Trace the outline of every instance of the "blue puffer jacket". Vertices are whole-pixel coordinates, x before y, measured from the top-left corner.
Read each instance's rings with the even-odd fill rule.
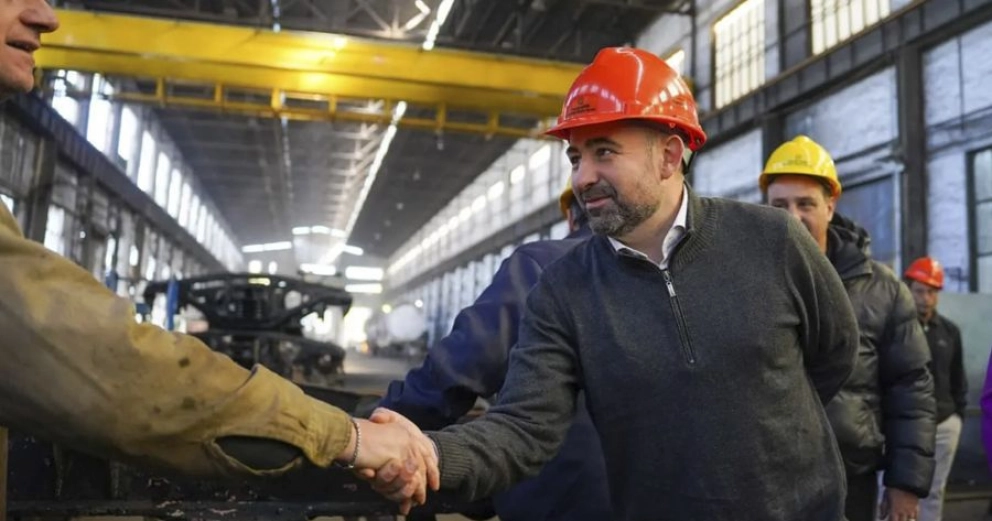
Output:
[[[588,235],[584,230],[563,240],[539,241],[523,245],[504,261],[490,284],[473,304],[460,312],[449,335],[432,348],[422,366],[409,372],[404,381],[393,382],[379,405],[399,412],[425,430],[436,430],[454,423],[471,409],[478,397],[488,398],[499,391],[504,382],[510,348],[516,344],[520,317],[525,305],[525,299],[547,265],[558,259]],[[494,497],[492,502],[501,521],[601,520],[612,519],[605,465],[598,436],[580,395],[577,412],[572,426],[558,454],[539,474]]]

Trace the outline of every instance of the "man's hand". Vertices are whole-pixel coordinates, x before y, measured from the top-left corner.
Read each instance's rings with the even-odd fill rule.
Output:
[[[370,417],[372,424],[401,429],[410,437],[412,445],[411,449],[424,462],[426,472],[412,477],[417,480],[425,479],[428,487],[435,491],[439,489],[440,482],[438,457],[433,442],[422,433],[417,426],[398,413],[384,408],[377,408]],[[401,502],[401,510],[407,510],[411,499],[421,504],[417,497],[411,497],[411,473],[392,463],[381,467],[364,467],[358,471],[358,475],[371,483],[373,489],[394,501]],[[423,483],[418,481],[413,484],[423,487]]]
[[[879,508],[879,518],[884,520],[897,521],[916,521],[918,513],[918,507],[919,499],[916,495],[897,489],[887,487]]]
[[[373,488],[391,500],[401,503],[401,510],[404,515],[408,513],[413,504],[424,504],[426,500],[426,491],[427,485],[437,491],[439,482],[436,458],[432,446],[424,447],[425,437],[419,430],[412,432],[408,427],[398,423],[392,424],[384,422],[376,423],[368,420],[356,419],[357,428],[362,434],[353,436],[352,441],[338,459],[349,462],[357,449],[357,458],[353,461],[360,477],[382,474],[390,477],[390,484],[379,487],[373,482]]]

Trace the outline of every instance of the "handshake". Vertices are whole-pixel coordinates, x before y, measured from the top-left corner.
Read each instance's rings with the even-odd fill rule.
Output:
[[[400,504],[401,513],[405,516],[414,505],[422,505],[426,502],[427,488],[436,491],[440,488],[439,456],[433,441],[421,432],[419,428],[403,416],[389,409],[377,408],[368,420],[353,419],[354,431],[349,444],[339,456],[338,461],[349,462],[358,477],[370,483],[373,489],[387,498]]]

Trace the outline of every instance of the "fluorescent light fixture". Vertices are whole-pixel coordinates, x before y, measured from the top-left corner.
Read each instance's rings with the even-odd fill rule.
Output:
[[[266,251],[279,251],[292,249],[293,245],[291,241],[280,241],[282,242],[277,242],[261,244],[247,245],[242,248],[242,253],[254,253]]]
[[[380,143],[376,155],[365,179],[357,200],[353,208],[350,218],[343,235],[348,237],[362,208],[387,152],[397,131],[397,125],[404,115],[408,105],[405,101],[400,101],[394,108],[390,125],[386,130]]]
[[[300,269],[305,272],[320,276],[331,276],[336,275],[337,271],[335,267],[331,265],[314,264],[310,263],[301,264]]]
[[[335,232],[340,233],[344,233],[340,230],[333,230],[329,227],[317,225],[318,226],[304,226],[294,227],[292,230],[293,235],[311,235],[309,234],[335,235]]]
[[[345,269],[345,277],[352,280],[375,281],[382,281],[384,273],[382,268],[357,266],[350,266]]]
[[[365,284],[354,284],[346,285],[344,289],[349,293],[372,294],[380,294],[382,291],[382,285],[378,283],[369,283]]]
[[[428,34],[422,47],[425,51],[429,51],[433,49],[436,38],[448,15],[453,5],[453,0],[443,0],[438,9],[437,14],[429,30]]]
[[[353,255],[360,256],[364,254],[364,250],[359,247],[349,245],[345,245],[341,248],[344,253],[348,253]]]

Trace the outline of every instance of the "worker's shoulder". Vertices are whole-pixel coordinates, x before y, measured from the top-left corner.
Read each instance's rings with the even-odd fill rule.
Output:
[[[553,263],[567,254],[577,246],[587,239],[570,239],[553,239],[530,242],[519,246],[511,255],[529,259],[544,268]]]
[[[909,289],[890,266],[873,258],[869,258],[868,261],[871,268],[871,277],[872,285],[877,288],[874,292],[877,294],[886,296],[893,299],[901,298],[908,302],[912,299]]]
[[[941,314],[939,312],[934,314],[938,322],[944,327],[953,335],[960,336],[960,329],[958,325],[952,320],[945,315]]]
[[[771,206],[717,197],[699,197],[700,219],[710,220],[721,230],[725,233],[737,236],[742,233],[752,235],[757,233],[770,232],[779,234],[787,231],[793,219],[783,210]]]

